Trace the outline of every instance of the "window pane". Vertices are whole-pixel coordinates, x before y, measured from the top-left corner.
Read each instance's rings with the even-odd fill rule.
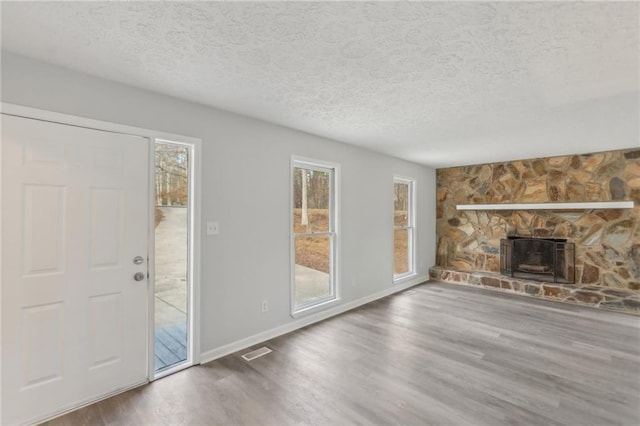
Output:
[[[295,302],[296,306],[309,303],[314,300],[328,297],[332,295],[330,275],[330,238],[327,236],[320,236],[316,237],[300,237],[295,239]]]
[[[394,182],[394,222],[395,226],[409,226],[409,184],[405,183]]]
[[[188,301],[189,285],[189,221],[189,149],[182,145],[156,142],[155,149],[156,205],[155,210],[155,294],[154,365],[156,373],[186,361],[188,357],[188,333],[189,305]]]
[[[408,244],[409,240],[409,229],[399,229],[394,231],[394,274],[401,274],[409,272]]]
[[[294,228],[294,233],[329,232],[330,176],[328,172],[321,172],[309,169],[295,167],[293,176]]]

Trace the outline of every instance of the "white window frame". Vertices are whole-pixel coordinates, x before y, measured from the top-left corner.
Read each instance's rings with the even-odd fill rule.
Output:
[[[194,279],[196,275],[195,264],[200,262],[197,257],[196,243],[199,239],[200,232],[195,230],[196,226],[199,222],[197,216],[196,204],[199,200],[200,195],[199,180],[199,173],[201,162],[199,146],[192,141],[184,140],[184,138],[174,138],[156,137],[150,145],[150,157],[151,161],[149,178],[153,188],[150,192],[153,199],[152,203],[153,209],[149,220],[155,221],[155,209],[156,199],[155,184],[156,180],[155,155],[156,144],[162,144],[178,146],[186,149],[188,153],[188,181],[187,211],[188,215],[187,222],[187,290],[186,294],[187,300],[187,359],[160,371],[155,371],[155,333],[156,329],[155,306],[155,261],[153,267],[154,284],[150,298],[153,311],[150,317],[151,336],[153,340],[151,346],[150,362],[149,369],[152,380],[156,380],[190,367],[195,364],[198,356],[194,351],[199,349],[195,344],[196,340],[192,334],[199,328],[199,319],[195,319],[198,312],[195,309],[198,300],[195,296],[197,290]],[[154,242],[154,253],[155,251],[155,229],[150,232]]]
[[[395,184],[408,184],[408,221],[407,226],[395,226],[395,209],[392,201],[392,240],[393,244],[392,257],[392,272],[395,268],[395,231],[404,229],[408,231],[408,271],[400,274],[393,273],[393,283],[416,275],[415,259],[416,241],[416,180],[412,178],[398,176],[394,176],[393,181],[393,186],[394,192],[391,194],[395,194]]]
[[[340,301],[339,268],[338,262],[340,241],[339,236],[339,194],[340,164],[296,156],[292,156],[290,167],[290,206],[289,210],[290,222],[290,300],[291,316],[295,318],[322,310]],[[329,276],[331,287],[331,294],[325,298],[317,299],[303,305],[296,305],[295,296],[295,242],[297,237],[328,236],[330,243],[330,269]],[[320,232],[299,234],[294,232],[294,176],[295,168],[302,168],[322,172],[328,172],[330,177],[329,206],[329,228],[327,232]]]

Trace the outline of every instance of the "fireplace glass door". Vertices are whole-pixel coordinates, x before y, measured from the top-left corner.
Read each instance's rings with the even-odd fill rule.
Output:
[[[567,283],[575,282],[575,252],[574,244],[560,239],[552,239],[512,237],[501,240],[501,273],[514,277],[548,282]]]

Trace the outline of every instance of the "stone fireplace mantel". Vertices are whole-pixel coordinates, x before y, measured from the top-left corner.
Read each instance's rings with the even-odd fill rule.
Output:
[[[634,208],[634,201],[602,201],[600,202],[574,202],[552,203],[509,203],[487,204],[460,204],[456,205],[456,209],[460,211],[469,210],[566,210],[599,209],[630,209]]]
[[[640,148],[624,150],[520,160],[437,169],[436,179],[436,256],[432,279],[471,285],[481,285],[534,297],[551,298],[609,309],[640,312],[640,163]],[[500,275],[501,241],[513,236],[532,238],[565,240],[575,246],[573,279],[555,283],[536,283],[530,275],[537,258],[521,263],[527,270],[515,277]]]

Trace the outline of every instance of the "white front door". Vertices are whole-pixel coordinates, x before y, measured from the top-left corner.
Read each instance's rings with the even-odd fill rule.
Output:
[[[34,422],[114,392],[146,381],[148,373],[148,282],[147,275],[149,198],[148,162],[149,140],[145,138],[4,115],[2,121],[2,415],[0,423],[4,425]]]

